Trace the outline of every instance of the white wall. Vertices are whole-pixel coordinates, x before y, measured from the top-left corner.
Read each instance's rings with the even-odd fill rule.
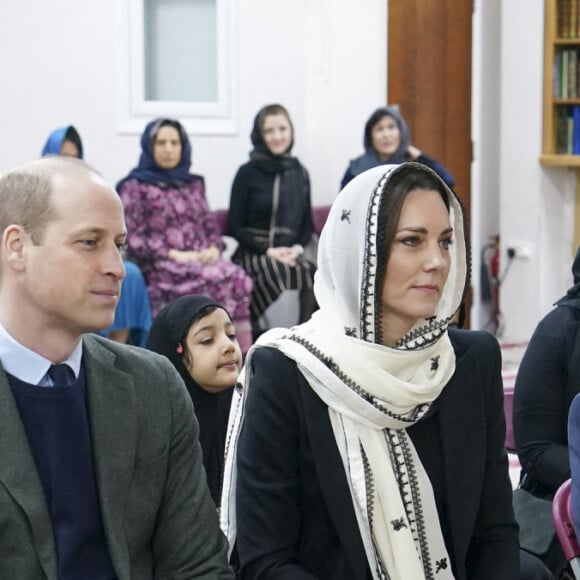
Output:
[[[522,241],[531,249],[531,257],[526,260],[514,260],[501,290],[501,309],[505,317],[504,341],[527,340],[539,320],[571,283],[570,269],[572,258],[574,177],[571,170],[564,168],[547,168],[540,165],[538,160],[541,152],[542,124],[543,21],[544,0],[511,0],[501,3],[501,60],[500,117],[501,127],[499,147],[500,225],[503,266],[506,262],[505,249],[514,241]]]
[[[235,65],[238,133],[226,136],[192,135],[195,171],[206,176],[210,203],[214,208],[227,207],[231,182],[237,167],[248,158],[250,129],[257,109],[266,102],[281,101],[291,111],[296,129],[296,153],[311,172],[314,204],[331,202],[348,160],[362,152],[362,127],[371,110],[386,101],[386,0],[360,0],[355,7],[345,0],[245,0],[237,5]],[[527,340],[538,320],[570,284],[574,174],[568,169],[541,167],[538,161],[541,148],[543,32],[543,0],[476,0],[474,19],[474,90],[473,125],[476,159],[473,170],[473,209],[474,257],[491,233],[500,232],[503,251],[512,240],[529,243],[532,253],[530,260],[514,262],[501,291],[501,307],[504,317],[506,341]],[[137,163],[140,136],[119,134],[118,103],[123,78],[119,73],[119,54],[129,31],[123,30],[122,1],[31,0],[4,4],[0,40],[0,70],[3,74],[0,95],[0,172],[38,156],[47,135],[54,127],[75,123],[84,140],[87,158],[114,183]],[[473,318],[475,327],[485,324],[486,312],[480,309]]]
[[[236,89],[239,133],[229,136],[191,135],[194,153],[193,171],[205,175],[210,205],[215,208],[228,206],[231,182],[238,166],[246,160],[251,146],[249,137],[255,112],[265,103],[279,101],[290,110],[296,130],[295,153],[311,172],[314,204],[330,203],[338,191],[340,179],[349,159],[361,153],[363,123],[374,108],[386,102],[386,0],[361,0],[353,11],[351,2],[326,0],[283,2],[279,0],[245,0],[237,8]],[[128,31],[122,30],[123,19],[119,0],[104,0],[88,3],[75,0],[31,1],[13,2],[3,9],[0,43],[0,68],[3,74],[0,102],[0,125],[4,137],[0,146],[0,172],[38,156],[49,132],[58,126],[74,123],[83,138],[87,159],[114,182],[124,176],[138,161],[140,135],[119,134],[118,107],[119,82],[125,80],[118,74],[119,59]]]
[[[500,141],[500,69],[498,65],[501,56],[500,11],[501,0],[476,0],[473,20],[472,81],[472,135],[474,154],[474,162],[472,166],[471,211],[472,272],[473,304],[471,314],[471,323],[473,328],[486,328],[494,332],[493,305],[489,302],[483,303],[480,280],[482,249],[492,240],[492,236],[499,234],[499,210],[500,200],[499,177],[499,149],[496,144]]]

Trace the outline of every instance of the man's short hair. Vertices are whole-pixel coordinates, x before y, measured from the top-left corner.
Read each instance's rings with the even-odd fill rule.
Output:
[[[0,177],[0,236],[10,224],[16,224],[22,226],[26,232],[30,234],[33,243],[37,245],[41,243],[47,225],[56,217],[54,208],[51,202],[53,176],[58,173],[77,174],[100,174],[85,162],[76,159],[60,157],[47,157],[18,167]]]

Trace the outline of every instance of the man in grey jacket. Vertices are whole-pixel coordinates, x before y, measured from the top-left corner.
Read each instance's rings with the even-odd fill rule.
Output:
[[[234,579],[226,558],[226,541],[219,530],[216,511],[206,486],[194,409],[180,377],[168,361],[152,353],[108,341],[90,334],[111,325],[124,273],[121,253],[126,236],[122,205],[115,191],[89,166],[80,161],[61,158],[45,158],[9,171],[0,180],[0,489],[0,576],[22,580],[61,580]]]

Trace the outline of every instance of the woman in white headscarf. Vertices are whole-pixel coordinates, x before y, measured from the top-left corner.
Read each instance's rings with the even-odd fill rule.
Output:
[[[422,580],[512,580],[519,576],[517,527],[514,521],[506,452],[500,353],[497,341],[489,334],[447,328],[461,302],[467,282],[468,264],[462,210],[458,199],[434,171],[418,163],[376,167],[354,178],[337,197],[319,241],[319,267],[314,286],[320,310],[307,322],[291,329],[275,329],[263,335],[248,356],[241,386],[234,393],[220,518],[232,548],[236,542],[240,577],[245,579]]]

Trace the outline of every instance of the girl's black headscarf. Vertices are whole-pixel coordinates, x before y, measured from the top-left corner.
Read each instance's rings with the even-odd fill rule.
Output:
[[[121,181],[117,185],[117,191],[125,181],[132,179],[166,188],[178,186],[182,183],[187,183],[193,180],[189,170],[192,163],[192,148],[186,132],[182,125],[175,119],[159,118],[148,123],[141,137],[141,146],[142,150],[138,165]],[[170,170],[163,169],[156,164],[154,157],[154,141],[160,129],[165,126],[171,126],[179,132],[182,148],[181,159],[176,167]]]
[[[214,502],[219,505],[224,456],[226,430],[232,393],[233,389],[227,389],[218,393],[210,393],[201,388],[197,382],[193,380],[183,360],[183,352],[188,331],[194,321],[212,312],[217,308],[221,308],[229,314],[223,306],[209,297],[198,295],[188,295],[179,298],[164,307],[154,319],[148,338],[147,348],[168,358],[182,377],[193,402],[200,429],[199,438],[203,453],[203,460],[209,488]]]
[[[580,246],[577,250],[575,258],[573,262],[572,269],[574,285],[568,289],[567,293],[554,304],[560,306],[568,306],[573,308],[580,309]]]

